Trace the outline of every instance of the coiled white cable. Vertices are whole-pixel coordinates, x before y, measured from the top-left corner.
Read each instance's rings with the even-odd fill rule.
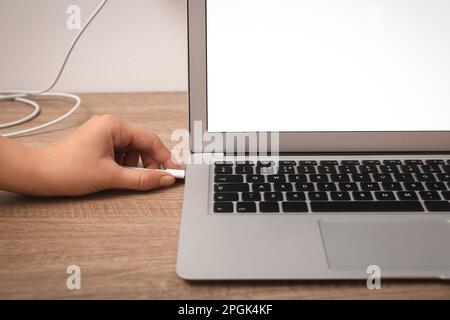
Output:
[[[47,87],[41,90],[34,91],[20,90],[0,90],[0,101],[14,101],[25,104],[33,108],[35,110],[27,116],[21,119],[7,123],[0,124],[0,129],[13,127],[22,124],[31,120],[38,116],[41,110],[41,108],[38,103],[27,98],[35,96],[53,96],[73,99],[75,101],[75,105],[67,112],[63,115],[49,122],[30,128],[14,132],[3,134],[4,137],[14,137],[29,133],[34,132],[53,125],[65,119],[73,114],[79,107],[81,103],[81,99],[76,95],[65,93],[51,93],[48,91],[52,90],[59,80],[74,49],[79,40],[85,31],[109,0],[103,0],[99,6],[90,17],[74,39],[66,54],[66,55],[54,81]]]
[[[22,98],[15,98],[14,100],[21,103],[25,104],[33,108],[35,110],[34,111],[25,117],[21,119],[14,121],[8,123],[0,124],[0,129],[12,127],[17,126],[21,124],[32,120],[33,119],[40,113],[41,109],[39,105],[35,102],[28,99]]]

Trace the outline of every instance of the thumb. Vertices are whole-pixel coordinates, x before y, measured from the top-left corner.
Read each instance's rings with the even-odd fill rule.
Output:
[[[126,189],[133,190],[146,191],[170,186],[175,183],[175,178],[171,175],[167,173],[157,171],[147,170],[135,170],[117,166],[117,170],[113,178],[113,188],[120,189]]]

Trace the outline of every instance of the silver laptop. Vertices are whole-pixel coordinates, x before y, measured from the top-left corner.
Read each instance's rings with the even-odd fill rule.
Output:
[[[387,1],[383,0],[190,0],[188,5],[189,17],[189,103],[192,161],[188,168],[178,254],[177,271],[180,277],[191,280],[294,279],[366,279],[370,270],[378,270],[382,278],[450,278],[450,103],[450,2],[441,0]]]

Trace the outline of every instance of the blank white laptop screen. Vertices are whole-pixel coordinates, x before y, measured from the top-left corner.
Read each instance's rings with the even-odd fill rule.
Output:
[[[262,132],[387,131],[450,131],[450,1],[446,0],[207,0],[207,44],[208,130],[212,132]]]

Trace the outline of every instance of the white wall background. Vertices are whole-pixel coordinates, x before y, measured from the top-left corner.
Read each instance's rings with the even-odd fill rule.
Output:
[[[145,91],[173,91],[186,90],[187,84],[186,0],[110,0],[106,6],[81,39],[56,90],[75,92]],[[31,90],[43,88],[53,79],[62,61],[64,54],[77,32],[66,28],[67,15],[66,10],[69,5],[80,5],[83,23],[99,4],[101,0],[0,0],[0,89],[26,89]]]

